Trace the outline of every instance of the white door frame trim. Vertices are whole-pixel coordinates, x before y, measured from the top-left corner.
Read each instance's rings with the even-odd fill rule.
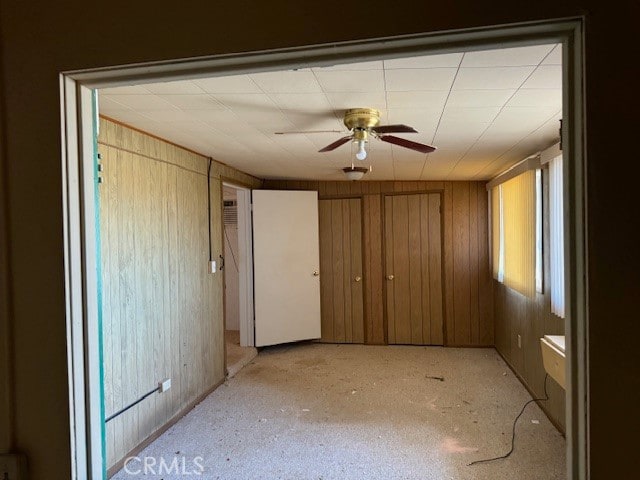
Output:
[[[238,288],[239,302],[239,321],[240,347],[251,347],[255,346],[255,339],[253,277],[253,244],[251,214],[251,189],[226,180],[222,184],[236,190],[237,194],[238,247],[239,251],[238,258],[239,284]]]
[[[325,65],[377,59],[559,42],[563,44],[563,105],[565,125],[562,136],[563,150],[569,161],[565,162],[565,253],[568,304],[566,332],[569,361],[567,365],[567,463],[569,480],[588,479],[588,333],[586,241],[585,125],[584,112],[583,18],[572,18],[531,23],[397,37],[228,55],[61,73],[62,151],[66,320],[67,328],[73,478],[96,480],[104,477],[104,447],[102,438],[101,399],[99,371],[97,250],[96,244],[92,129],[87,128],[91,121],[91,89],[167,80],[173,80]]]

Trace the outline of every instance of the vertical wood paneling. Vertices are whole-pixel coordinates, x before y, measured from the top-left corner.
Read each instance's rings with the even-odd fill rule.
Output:
[[[411,329],[411,344],[423,344],[423,300],[428,300],[428,296],[425,297],[422,282],[423,277],[422,246],[423,239],[422,235],[421,220],[423,216],[421,206],[421,195],[411,195],[406,197],[408,206],[408,226],[407,230],[408,236],[408,252],[412,252],[408,276],[410,284],[409,291],[409,304],[410,310],[409,314]],[[411,187],[417,188],[417,185],[408,185]],[[425,273],[428,279],[428,268]],[[428,242],[428,237],[423,240]],[[425,313],[429,316],[428,309]],[[428,217],[424,219],[428,223]]]
[[[307,182],[304,187],[317,189],[321,198],[334,197],[345,192],[349,194],[363,193],[364,286],[366,337],[366,343],[385,343],[385,337],[390,331],[387,327],[390,320],[384,318],[382,286],[388,283],[384,278],[386,267],[382,262],[382,251],[383,239],[389,234],[382,230],[384,212],[381,199],[385,193],[412,192],[427,190],[442,191],[442,204],[437,207],[442,209],[442,244],[438,254],[442,256],[442,264],[444,299],[442,307],[446,328],[445,344],[460,346],[489,346],[494,344],[493,301],[493,283],[489,265],[488,245],[487,198],[484,182],[454,182],[434,181],[422,182],[366,181],[362,182]],[[295,185],[290,181],[270,181],[265,182],[264,188],[292,189]],[[296,189],[302,185],[295,184]]]
[[[354,343],[364,343],[365,339],[364,310],[364,297],[362,275],[363,277],[362,226],[362,203],[360,199],[349,199],[351,227],[350,225],[351,239],[350,251],[351,253],[351,270],[352,274],[351,281],[352,309],[352,334]],[[356,276],[362,277],[360,281],[355,281]]]
[[[332,200],[321,200],[318,202],[320,242],[319,243],[320,248],[321,302],[321,338],[327,341],[334,338],[334,331],[333,327],[334,321],[333,304],[332,300],[333,296],[332,249],[333,244],[332,240],[333,236],[332,231]]]
[[[384,322],[383,297],[384,270],[382,262],[382,214],[381,195],[364,195],[364,240],[365,250],[364,254],[365,270],[364,281],[366,304],[365,302],[366,316],[366,331],[367,335],[366,342],[373,344],[383,344],[386,340],[386,331]],[[369,190],[379,190],[379,185],[376,181],[372,186],[377,187]]]
[[[393,300],[389,310],[393,309],[395,317],[395,342],[402,344],[411,344],[411,325],[410,316],[411,308],[410,295],[411,291],[409,273],[409,225],[408,201],[407,196],[394,196],[385,198],[385,203],[388,199],[392,205],[392,229],[393,241],[391,250],[387,249],[387,254],[393,256],[393,269],[390,273],[394,274],[394,279],[388,283],[393,284],[395,295],[389,300]]]
[[[420,234],[420,294],[422,313],[428,319],[426,325],[422,332],[422,344],[442,344],[443,333],[442,314],[434,311],[434,307],[439,304],[442,309],[442,290],[438,287],[439,300],[431,295],[431,288],[437,288],[441,283],[442,278],[440,268],[433,268],[432,262],[433,250],[433,244],[441,244],[441,236],[431,238],[431,224],[436,220],[439,225],[440,217],[439,211],[433,212],[430,206],[431,197],[439,199],[439,195],[419,195],[417,208]],[[439,328],[432,324],[439,321]],[[427,212],[426,216],[420,213],[423,212]],[[436,330],[440,330],[439,334]]]
[[[442,345],[444,342],[444,335],[443,328],[444,322],[442,272],[442,248],[441,209],[441,200],[439,195],[428,195],[428,206],[429,216],[427,236],[428,240],[429,276],[430,323],[430,343],[436,345]]]
[[[108,415],[130,404],[168,378],[172,378],[172,388],[166,393],[154,395],[107,424],[107,466],[114,465],[183,409],[224,378],[222,299],[222,274],[212,275],[207,273],[208,248],[206,158],[102,118],[99,143],[104,170],[100,193],[104,362],[105,404]],[[222,252],[222,224],[220,212],[220,175],[259,187],[260,181],[215,162],[212,169],[212,242],[215,257]]]
[[[479,257],[478,247],[479,242],[478,235],[478,203],[477,196],[478,184],[474,182],[469,182],[469,209],[468,244],[469,266],[469,299],[470,307],[469,311],[470,319],[470,340],[472,344],[480,344],[479,295],[479,267],[478,263]]]
[[[395,314],[396,311],[394,302],[395,294],[395,282],[389,280],[387,277],[395,272],[394,255],[393,256],[395,238],[394,233],[394,224],[395,216],[393,210],[393,199],[389,201],[384,200],[384,209],[385,213],[384,222],[384,246],[385,252],[384,257],[384,273],[385,278],[383,290],[385,293],[385,308],[387,332],[387,343],[394,344],[398,342],[396,335]]]
[[[477,229],[477,237],[478,241],[477,254],[478,276],[478,307],[479,313],[478,317],[480,337],[478,342],[483,345],[494,345],[493,302],[492,277],[489,265],[489,240],[488,233],[489,229],[488,218],[488,195],[486,189],[483,184],[479,184],[477,190],[477,210],[478,214]]]
[[[444,241],[444,248],[443,255],[445,275],[445,300],[446,344],[452,345],[456,345],[456,313],[454,307],[454,297],[456,296],[454,290],[454,259],[453,236],[453,197],[452,193],[453,187],[451,182],[445,182],[445,186],[443,196],[443,219],[444,229],[443,233]]]
[[[442,312],[432,312],[432,306],[442,305],[441,301],[433,303],[431,299],[435,293],[442,298],[441,283],[442,279],[440,267],[432,264],[441,261],[441,257],[430,258],[430,245],[441,244],[440,228],[431,228],[431,213],[429,197],[439,198],[440,194],[411,194],[409,195],[390,195],[385,197],[385,225],[391,225],[385,238],[385,253],[387,268],[386,274],[395,277],[386,281],[387,295],[386,311],[388,319],[392,319],[388,330],[389,343],[422,345],[427,344],[434,344],[433,339],[443,340]],[[440,222],[439,207],[433,214],[436,222]],[[437,325],[432,321],[439,321]],[[433,269],[434,275],[430,276]]]
[[[470,246],[469,221],[469,182],[455,182],[452,191],[453,213],[453,256],[453,284],[455,329],[454,334],[454,343],[458,345],[465,345],[472,344],[471,331],[471,286],[469,244]]]
[[[356,276],[362,277],[362,223],[360,199],[319,200],[320,261],[321,265],[321,341],[341,343],[364,343],[364,294],[361,281],[354,282]]]

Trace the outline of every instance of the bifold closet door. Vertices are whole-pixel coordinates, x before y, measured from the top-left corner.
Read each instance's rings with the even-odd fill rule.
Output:
[[[428,194],[390,195],[385,196],[385,277],[388,344],[443,345],[443,316],[441,215],[440,208],[441,196],[437,192]]]
[[[361,199],[333,199],[319,201],[321,316],[321,341],[336,343],[364,343],[364,338],[362,240],[362,212]]]

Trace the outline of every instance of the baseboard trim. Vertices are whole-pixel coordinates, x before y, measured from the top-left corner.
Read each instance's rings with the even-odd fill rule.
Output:
[[[530,387],[524,379],[515,369],[512,365],[507,359],[498,349],[499,348],[494,347],[496,351],[516,377],[534,399],[538,396]],[[562,436],[566,438],[566,432],[559,423],[555,420],[547,409],[541,401],[536,401],[536,403],[540,408],[552,424],[558,431]]]
[[[107,471],[107,477],[111,478],[124,467],[125,459],[136,456],[143,450],[156,440],[170,428],[174,425],[188,413],[192,410],[217,388],[225,382],[225,377],[207,390],[175,415],[167,422],[151,434],[144,440],[130,451]]]

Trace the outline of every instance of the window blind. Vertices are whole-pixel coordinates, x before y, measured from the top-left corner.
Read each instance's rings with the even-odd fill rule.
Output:
[[[505,285],[531,297],[535,292],[535,275],[536,251],[535,247],[536,235],[536,198],[535,171],[529,170],[502,184],[503,197],[504,233],[504,262],[505,266],[504,277]]]

